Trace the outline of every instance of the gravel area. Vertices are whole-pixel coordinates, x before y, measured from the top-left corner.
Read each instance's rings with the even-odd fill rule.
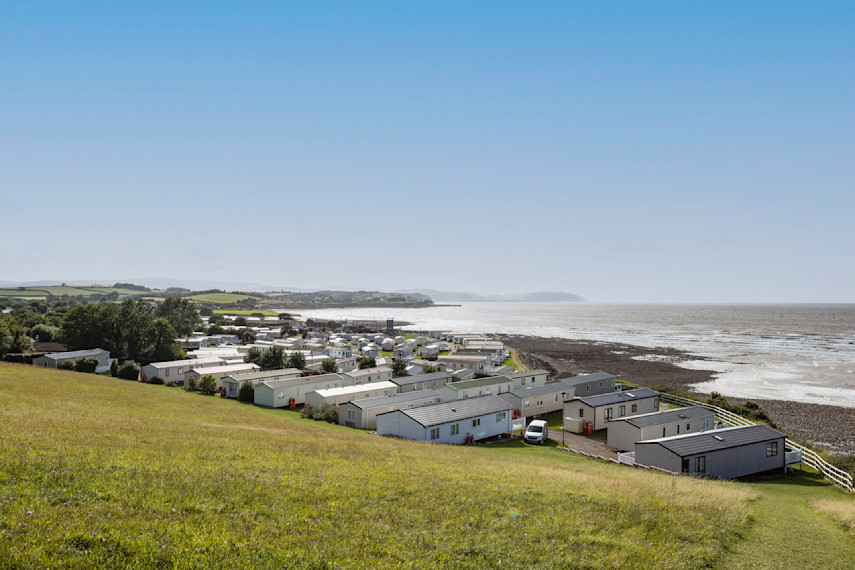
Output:
[[[712,380],[714,371],[691,370],[678,367],[673,362],[684,359],[702,360],[702,358],[669,348],[650,348],[603,342],[521,336],[501,336],[502,340],[512,347],[550,365],[558,378],[601,371],[615,375],[620,380],[624,380],[643,386],[668,385],[685,391],[704,399],[705,395],[695,393],[689,385]],[[777,400],[756,400],[779,429],[792,437],[839,452],[855,453],[855,410],[850,408]],[[738,403],[740,399],[730,399]]]

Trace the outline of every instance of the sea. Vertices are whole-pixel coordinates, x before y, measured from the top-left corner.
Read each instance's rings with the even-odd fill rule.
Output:
[[[669,359],[675,366],[714,371],[714,380],[693,386],[703,394],[715,391],[728,396],[757,399],[777,399],[855,408],[855,304],[737,304],[729,305],[471,302],[456,306],[440,306],[412,309],[367,308],[300,311],[301,316],[338,321],[369,319],[405,321],[411,324],[403,328],[414,331],[446,331],[521,335],[619,343],[649,348],[667,347],[686,352],[686,358]],[[638,358],[664,358],[652,353]]]

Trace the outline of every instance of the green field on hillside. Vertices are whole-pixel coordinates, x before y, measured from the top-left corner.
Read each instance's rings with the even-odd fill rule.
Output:
[[[0,567],[369,567],[686,568],[709,567],[846,567],[855,557],[855,536],[846,521],[855,507],[853,499],[809,474],[777,477],[759,484],[708,481],[638,470],[557,450],[519,444],[460,446],[432,445],[388,438],[300,418],[296,412],[266,409],[182,390],[91,375],[0,363]]]
[[[229,304],[238,302],[246,299],[257,298],[253,296],[228,293],[207,293],[203,294],[199,294],[187,297],[188,299],[196,301],[223,304]]]
[[[48,286],[44,287],[28,287],[23,289],[13,288],[8,288],[0,289],[0,297],[32,299],[38,298],[43,299],[50,295],[59,297],[64,295],[73,296],[90,296],[96,294],[106,294],[115,292],[122,296],[128,296],[145,294],[143,292],[126,289],[109,287],[81,287],[59,286]]]
[[[215,309],[212,313],[217,314],[239,316],[251,316],[254,314],[261,314],[264,316],[277,316],[281,313],[273,311],[256,309],[250,310],[241,310],[219,309]]]

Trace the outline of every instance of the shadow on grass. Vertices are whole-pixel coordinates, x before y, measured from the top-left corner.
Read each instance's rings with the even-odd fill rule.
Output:
[[[560,446],[558,442],[551,440],[547,440],[547,442],[541,445],[539,444],[527,444],[521,439],[514,439],[514,440],[498,443],[493,443],[488,445],[486,447],[507,449],[512,448],[552,448]]]
[[[769,484],[804,487],[814,487],[831,485],[831,483],[823,478],[820,474],[814,472],[800,471],[797,468],[795,471],[785,474],[778,470],[753,475],[737,479],[743,482],[748,482],[761,485]]]

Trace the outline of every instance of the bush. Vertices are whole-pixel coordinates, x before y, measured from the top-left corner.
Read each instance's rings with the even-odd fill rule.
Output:
[[[88,373],[95,373],[98,366],[98,360],[95,358],[81,358],[76,360],[74,364],[74,369],[79,372]]]
[[[359,369],[363,369],[372,368],[376,366],[376,361],[374,357],[363,357],[359,360],[358,367]]]
[[[112,359],[114,360],[111,360],[111,365],[110,369],[112,377],[118,377],[118,362],[116,359]]]
[[[63,361],[58,364],[57,368],[61,370],[74,371],[75,369],[75,362],[68,360],[64,361]]]
[[[238,400],[242,402],[254,403],[254,387],[251,382],[244,382],[241,386],[238,392]]]
[[[329,404],[325,404],[319,408],[314,408],[312,415],[312,419],[319,421],[326,421],[330,423],[337,423],[339,418],[337,407]]]
[[[205,395],[213,395],[217,390],[217,381],[215,376],[211,374],[205,374],[200,378],[198,386],[199,390]]]
[[[307,404],[305,404],[301,410],[300,415],[304,418],[311,418],[313,417],[314,409],[311,405]]]
[[[197,391],[199,388],[197,380],[195,376],[191,375],[190,375],[187,382],[186,389],[188,391]]]
[[[117,377],[123,379],[136,381],[139,380],[140,374],[140,366],[134,360],[128,360],[118,366]]]
[[[163,385],[165,384],[164,380],[160,377],[159,376],[155,376],[147,380],[147,383],[152,384],[159,385]]]
[[[330,358],[328,359],[324,359],[321,363],[321,372],[326,373],[335,373],[339,370],[336,362],[334,359]]]
[[[33,359],[44,355],[46,353],[8,353],[3,356],[3,361],[12,363],[31,364],[33,363]]]

